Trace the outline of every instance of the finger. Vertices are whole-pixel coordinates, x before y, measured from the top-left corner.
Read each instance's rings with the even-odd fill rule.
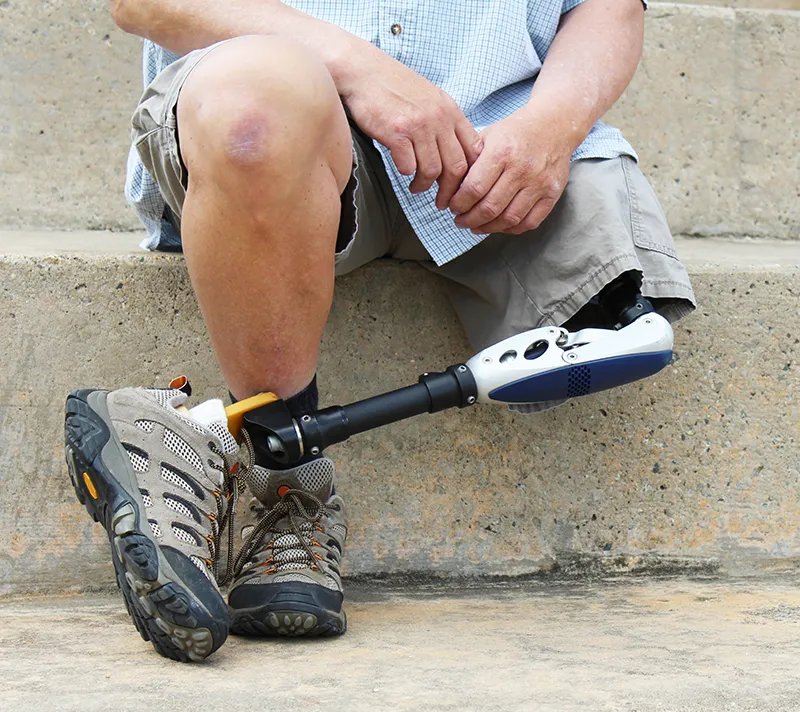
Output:
[[[506,231],[508,234],[519,235],[529,231],[537,229],[550,213],[558,200],[547,196],[538,201],[533,207],[528,214],[517,226]]]
[[[391,145],[388,146],[391,152],[392,158],[399,172],[403,175],[412,175],[417,169],[417,163],[413,145],[410,139],[403,137],[398,137],[393,140]]]
[[[537,194],[528,189],[524,189],[519,191],[502,213],[495,219],[483,225],[478,226],[475,231],[482,233],[496,233],[505,232],[521,223],[528,215],[536,203],[539,197]]]
[[[516,179],[511,176],[509,172],[505,172],[495,183],[485,196],[468,211],[458,216],[455,221],[456,227],[474,229],[491,222],[500,216],[519,191],[519,184]],[[475,167],[481,164],[478,162]]]
[[[438,191],[436,201],[436,205],[439,210],[444,210],[459,187],[464,177],[468,173],[469,166],[463,149],[455,134],[449,132],[439,137],[438,146],[442,164],[442,172],[438,179]]]
[[[504,166],[500,161],[492,159],[488,152],[484,151],[468,172],[457,192],[450,201],[449,207],[457,215],[466,214],[488,194],[503,173]],[[482,221],[487,222],[495,216]]]
[[[414,139],[414,150],[417,168],[413,179],[410,184],[409,188],[412,193],[421,193],[427,191],[439,177],[442,172],[442,161],[434,135],[428,132],[417,134]]]
[[[477,161],[483,147],[483,142],[480,135],[462,113],[455,126],[455,132],[470,167]]]

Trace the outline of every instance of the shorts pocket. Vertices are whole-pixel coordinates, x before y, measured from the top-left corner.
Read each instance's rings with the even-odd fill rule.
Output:
[[[672,235],[664,212],[652,188],[633,158],[622,155],[621,160],[629,200],[631,229],[633,241],[637,248],[657,252],[677,260],[679,259]]]

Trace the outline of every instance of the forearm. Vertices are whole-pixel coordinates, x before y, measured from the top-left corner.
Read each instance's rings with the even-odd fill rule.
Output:
[[[370,44],[332,24],[319,20],[285,5],[277,0],[112,0],[112,15],[118,26],[125,31],[151,40],[180,55],[233,37],[256,34],[275,35],[298,42],[316,54],[326,64],[336,83],[347,80],[357,66],[358,58],[378,50]]]
[[[538,114],[546,113],[572,152],[582,142],[596,121],[616,102],[634,75],[642,54],[644,27],[644,10],[640,0],[587,0],[564,16],[556,36],[537,79],[527,109]]]

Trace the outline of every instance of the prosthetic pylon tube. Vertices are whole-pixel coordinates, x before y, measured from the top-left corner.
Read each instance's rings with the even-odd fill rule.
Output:
[[[543,327],[513,336],[478,353],[465,364],[452,365],[443,373],[424,373],[416,384],[344,406],[335,406],[293,417],[283,402],[266,393],[238,403],[228,409],[232,433],[238,425],[247,429],[256,447],[280,464],[290,464],[359,433],[424,413],[431,413],[453,407],[463,408],[478,402],[511,404],[544,402],[591,394],[653,375],[669,364],[672,355],[673,333],[669,322],[654,312],[645,313],[620,329],[583,329],[574,333],[558,327]]]

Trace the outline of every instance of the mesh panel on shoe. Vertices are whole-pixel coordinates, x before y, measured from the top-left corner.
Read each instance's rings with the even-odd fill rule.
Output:
[[[205,435],[207,434],[204,428],[199,424],[188,418],[181,416],[185,422],[197,432],[201,434]]]
[[[275,575],[271,582],[275,583],[298,582],[316,584],[320,583],[316,579],[302,574],[294,573],[288,573],[290,574]],[[329,575],[326,574],[323,585],[330,590],[339,591],[341,590],[335,579]],[[262,583],[259,577],[244,582],[247,584],[255,584]]]
[[[277,547],[296,546],[301,546],[300,540],[295,534],[289,533],[288,534],[284,534],[276,538],[273,545]]]
[[[270,471],[265,468],[258,466],[254,466],[248,476],[248,484],[252,492],[259,498],[268,491],[270,475]]]
[[[300,574],[286,574],[279,577],[276,575],[272,582],[278,583],[291,582],[316,583],[316,581],[310,577]],[[248,583],[260,583],[259,579],[255,579],[247,582]]]
[[[155,521],[149,519],[149,523],[151,527],[153,535],[158,538],[161,538],[162,534],[159,524]]]
[[[212,576],[207,563],[204,559],[194,555],[190,555],[190,559],[200,570],[210,580],[212,580]]]
[[[184,480],[181,476],[171,469],[162,464],[161,471],[162,478],[171,484],[178,486],[193,494],[194,494],[194,490],[191,485]]]
[[[166,495],[164,497],[164,504],[171,509],[187,517],[196,521],[194,514],[184,503]]]
[[[280,565],[280,570],[303,570],[308,569],[308,563],[291,562],[287,562]]]
[[[150,433],[152,432],[155,426],[155,422],[148,420],[141,419],[135,421],[135,425],[139,428],[145,432]]]
[[[252,492],[260,502],[270,508],[276,503],[279,498],[274,488],[284,484],[292,488],[304,490],[325,501],[330,497],[334,475],[334,464],[329,458],[319,458],[290,469],[273,471],[257,465],[248,473],[247,482]]]
[[[164,432],[164,444],[166,448],[192,465],[199,471],[203,472],[202,460],[186,441],[167,427]]]
[[[201,545],[197,538],[198,535],[192,533],[183,527],[173,523],[171,528],[173,533],[176,538],[183,542],[197,546]]]
[[[152,507],[153,503],[150,494],[146,491],[140,490],[141,495],[144,506],[148,508]]]
[[[347,528],[343,525],[339,524],[336,524],[330,529],[335,533],[342,539],[344,540],[346,536],[347,532]]]
[[[177,399],[182,403],[187,397],[180,391],[173,389],[147,389],[147,391],[153,395],[161,406],[167,408],[171,408],[173,399]]]
[[[299,564],[303,564],[304,568],[307,564],[308,555],[304,549],[287,549],[289,550],[280,551],[274,554],[274,561],[278,564],[280,569],[285,564],[291,564],[295,563]]]
[[[325,584],[327,588],[338,591],[341,590],[339,585],[335,579],[331,575],[326,574],[326,579]]]
[[[318,491],[332,480],[334,472],[333,462],[327,458],[319,458],[294,469],[297,479],[306,490],[311,491]]]
[[[228,429],[226,424],[222,422],[213,422],[208,425],[208,429],[220,442],[223,451],[227,454],[231,454],[238,451],[238,444]]]
[[[130,459],[133,470],[137,473],[145,473],[148,471],[149,463],[149,459],[144,453],[133,448],[123,443],[123,446],[128,454]]]

